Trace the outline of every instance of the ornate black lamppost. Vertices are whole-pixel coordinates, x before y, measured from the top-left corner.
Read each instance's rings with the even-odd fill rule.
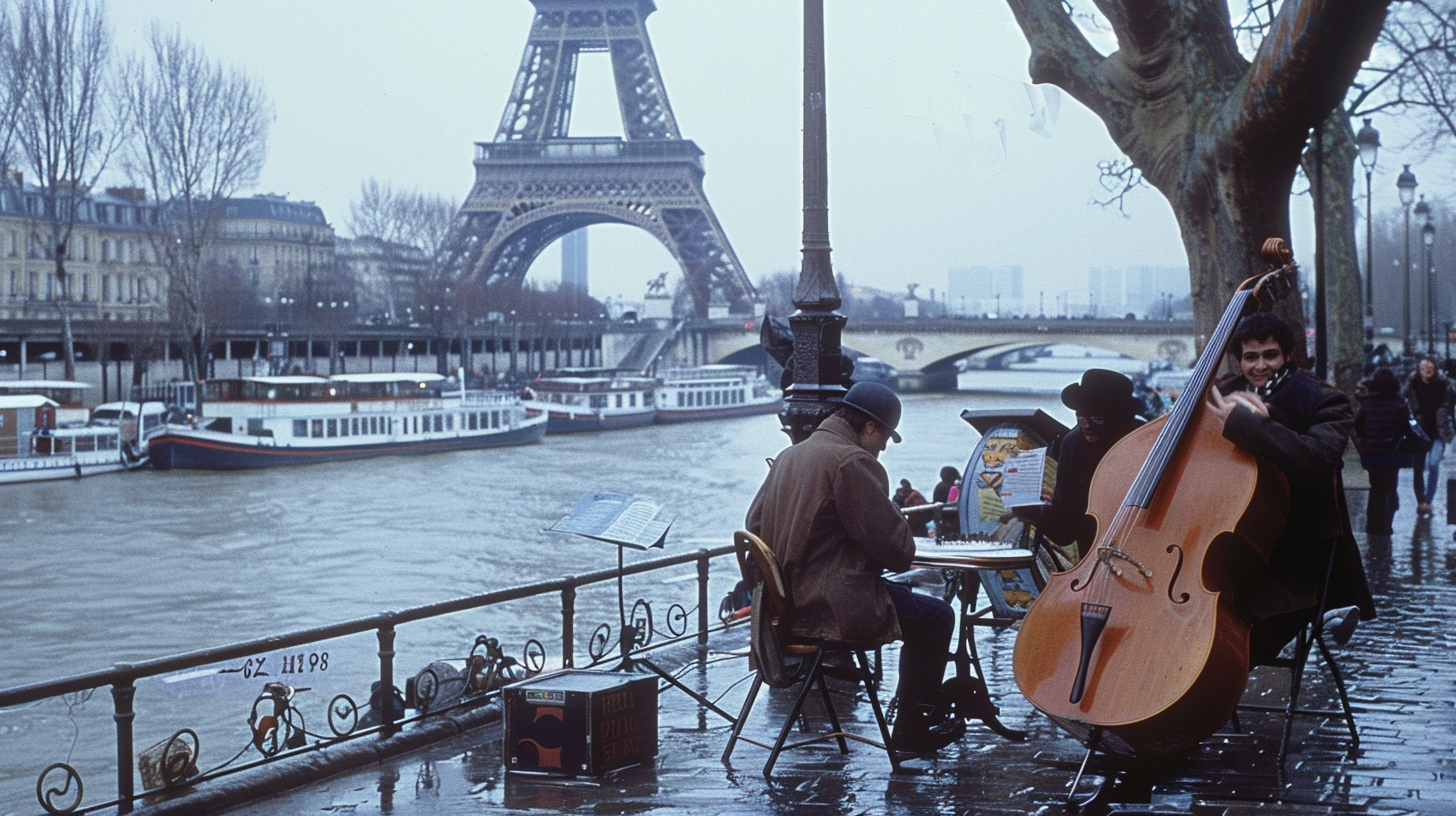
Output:
[[[1436,228],[1430,220],[1429,215],[1422,229],[1423,259],[1425,263],[1426,281],[1425,289],[1427,318],[1426,325],[1427,353],[1435,355],[1434,334],[1434,304],[1435,300],[1434,275],[1434,248]]]
[[[1402,352],[1408,354],[1411,350],[1410,313],[1410,225],[1411,205],[1414,199],[1417,182],[1415,176],[1410,170],[1410,165],[1406,164],[1397,181],[1400,200],[1405,211],[1404,274],[1403,325],[1404,347]]]
[[[1418,274],[1423,275],[1428,266],[1428,254],[1429,248],[1425,243],[1424,235],[1426,228],[1430,226],[1431,212],[1430,207],[1424,200],[1423,193],[1413,210],[1417,228],[1422,234],[1421,262]],[[1407,353],[1416,352],[1419,348],[1419,343],[1416,339],[1420,332],[1412,325],[1407,331]]]
[[[1367,189],[1366,208],[1367,235],[1365,277],[1365,306],[1366,340],[1373,343],[1374,329],[1373,296],[1373,234],[1371,182],[1373,170],[1376,165],[1380,144],[1378,131],[1371,124],[1371,118],[1364,118],[1364,125],[1357,135],[1356,140],[1358,145],[1360,160],[1364,168]]]
[[[823,419],[836,409],[847,389],[842,377],[840,343],[845,317],[837,312],[841,299],[831,267],[827,204],[827,164],[823,19],[823,0],[804,0],[803,202],[802,266],[793,301],[797,311],[788,319],[793,336],[793,351],[790,363],[792,381],[787,388],[780,414],[781,426],[795,444],[807,438]]]

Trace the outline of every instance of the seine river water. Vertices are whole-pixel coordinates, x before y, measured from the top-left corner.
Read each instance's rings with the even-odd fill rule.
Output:
[[[656,501],[674,521],[664,551],[627,552],[629,562],[729,543],[773,456],[788,444],[772,415],[589,434],[550,436],[531,446],[231,473],[146,471],[0,489],[0,618],[4,640],[0,687],[6,688],[140,660],[246,640],[616,565],[617,551],[608,544],[544,531],[587,491],[633,493]],[[33,812],[36,774],[50,762],[71,760],[98,791],[87,803],[114,794],[112,700],[104,688],[91,697],[37,705],[33,709],[0,711],[0,812]],[[1038,406],[1069,422],[1054,392],[1077,374],[1043,374],[1049,392],[1042,395],[939,394],[906,396],[902,443],[881,457],[893,482],[906,478],[928,495],[943,464],[963,468],[979,435],[958,416],[966,408]],[[241,744],[205,737],[200,763],[207,768],[246,746],[248,706],[263,682],[233,672],[230,696],[213,687],[138,683],[136,745],[140,750],[182,727],[231,722]],[[401,627],[396,676],[399,684],[436,657],[465,655],[476,633],[490,633],[513,651],[532,636],[548,644],[550,663],[559,665],[559,599],[549,597],[440,624]],[[332,672],[283,678],[319,689],[299,703],[319,731],[326,698],[340,689],[361,700],[375,669],[371,637],[334,645]],[[577,619],[579,645],[597,623],[616,620],[615,593],[607,587],[580,594]],[[737,577],[726,558],[714,569],[709,599],[715,606]],[[691,565],[681,568],[681,601],[692,602]],[[661,587],[628,586],[628,600],[673,586],[671,576]]]

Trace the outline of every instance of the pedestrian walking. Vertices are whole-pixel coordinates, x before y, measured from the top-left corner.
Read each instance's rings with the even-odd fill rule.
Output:
[[[1370,484],[1365,525],[1366,533],[1374,535],[1391,535],[1393,517],[1399,506],[1397,485],[1399,468],[1412,466],[1412,454],[1397,452],[1397,445],[1409,426],[1410,413],[1400,394],[1400,380],[1387,368],[1379,368],[1372,375],[1354,421],[1354,435],[1362,466],[1367,472]]]
[[[1444,455],[1446,445],[1451,442],[1456,432],[1453,422],[1452,412],[1456,397],[1451,381],[1440,372],[1434,358],[1428,356],[1421,359],[1416,370],[1406,383],[1403,394],[1412,416],[1431,441],[1431,446],[1424,456],[1424,461],[1415,462],[1414,483],[1418,514],[1426,519],[1432,515],[1432,503],[1437,487],[1440,463]]]

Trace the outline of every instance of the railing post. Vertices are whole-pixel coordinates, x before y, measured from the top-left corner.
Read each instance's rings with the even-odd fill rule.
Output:
[[[379,695],[378,700],[380,720],[383,734],[387,736],[397,731],[394,708],[394,662],[395,652],[394,648],[396,631],[393,623],[386,623],[378,629],[379,683]],[[386,617],[393,618],[394,612],[386,613]]]
[[[562,642],[563,668],[574,668],[574,621],[576,590],[574,576],[567,576],[563,579],[568,583],[562,590]]]
[[[700,650],[708,644],[708,628],[709,624],[708,601],[709,556],[707,549],[700,549],[697,561],[698,581],[698,642]]]
[[[117,754],[117,767],[118,815],[132,812],[135,792],[134,783],[134,764],[133,723],[135,716],[133,705],[135,693],[134,681],[128,674],[126,679],[113,685],[114,712],[113,717],[116,724]],[[130,670],[130,664],[117,664],[116,668],[124,672]]]

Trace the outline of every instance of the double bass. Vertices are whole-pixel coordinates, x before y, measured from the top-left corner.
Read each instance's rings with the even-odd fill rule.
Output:
[[[1287,515],[1288,489],[1282,473],[1222,437],[1222,424],[1204,404],[1238,320],[1285,293],[1295,269],[1283,240],[1269,239],[1262,256],[1280,267],[1244,282],[1234,294],[1172,412],[1133,431],[1108,451],[1092,478],[1087,512],[1095,518],[1098,532],[1084,558],[1073,569],[1054,574],[1024,619],[1014,650],[1013,673],[1024,696],[1044,714],[1083,741],[1108,752],[1133,756],[1168,754],[1196,745],[1228,721],[1245,689],[1249,666],[1249,624],[1233,606],[1236,581],[1266,561]]]

